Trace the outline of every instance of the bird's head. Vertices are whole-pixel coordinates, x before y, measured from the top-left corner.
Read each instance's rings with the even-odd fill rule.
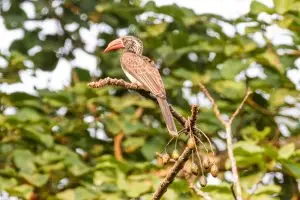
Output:
[[[141,40],[133,36],[124,36],[110,42],[104,51],[104,53],[114,50],[123,49],[127,52],[131,52],[136,54],[140,54],[141,55],[143,51],[143,44]]]

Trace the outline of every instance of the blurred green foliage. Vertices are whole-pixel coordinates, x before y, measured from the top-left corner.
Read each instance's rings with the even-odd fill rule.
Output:
[[[53,72],[59,60],[71,61],[74,57],[74,49],[80,49],[97,58],[98,66],[101,71],[101,77],[97,77],[88,71],[77,66],[72,66],[71,77],[71,84],[62,90],[36,89],[35,95],[23,92],[1,93],[0,110],[0,190],[24,199],[60,199],[64,200],[149,198],[161,179],[158,175],[161,168],[154,160],[156,151],[162,151],[169,138],[164,124],[161,120],[160,112],[155,102],[136,93],[119,88],[90,89],[86,86],[88,81],[104,77],[125,78],[119,64],[119,53],[102,54],[104,46],[121,32],[140,37],[144,43],[146,56],[153,58],[159,65],[167,90],[169,101],[184,115],[188,115],[191,102],[202,104],[198,97],[202,94],[198,86],[200,80],[207,86],[223,113],[228,115],[232,114],[243,98],[247,87],[251,88],[253,92],[242,111],[233,123],[234,141],[234,150],[239,168],[244,196],[251,200],[282,199],[297,199],[300,175],[300,135],[300,120],[292,115],[299,109],[300,97],[295,85],[288,77],[288,73],[296,68],[295,63],[300,54],[300,2],[296,0],[274,0],[275,8],[270,8],[257,1],[252,1],[250,13],[233,20],[229,20],[213,14],[197,15],[191,9],[170,5],[158,7],[152,2],[142,3],[138,0],[126,0],[122,1],[104,0],[25,1],[5,0],[0,11],[7,29],[18,29],[23,31],[24,37],[13,42],[8,52],[2,52],[1,57],[8,65],[0,68],[1,88],[20,82],[20,72],[29,71],[34,74],[38,70]],[[197,124],[214,140],[225,141],[222,135],[222,127],[213,114],[211,108],[202,106]],[[202,189],[215,199],[233,199],[229,182],[223,174],[231,167],[226,163],[218,163],[221,171],[219,177],[223,181],[218,185],[209,185]],[[199,199],[189,188],[185,180],[178,178],[167,191],[164,199]],[[294,43],[274,45],[266,36],[267,28],[274,24],[289,31]],[[97,48],[89,51],[80,31],[90,30],[92,26],[98,24],[100,28],[97,33],[98,43]],[[56,22],[58,31],[53,34],[43,34],[41,28],[27,29],[25,23],[30,21],[40,23],[50,19]],[[114,139],[124,134],[121,145],[123,153],[124,161],[118,161],[114,155]],[[23,4],[30,4],[34,9],[35,14],[29,17],[22,7]],[[223,32],[224,25],[231,26],[235,34],[229,35]],[[260,18],[262,11],[272,19],[271,23]],[[249,72],[254,68],[259,69],[262,76],[255,76]],[[252,39],[258,34],[266,44],[260,44]],[[226,155],[226,150],[216,148],[217,156]],[[236,26],[246,24],[244,31],[237,31]],[[28,52],[37,46],[40,50],[34,54]],[[66,28],[72,23],[76,27],[72,30]],[[184,145],[184,141],[179,141],[179,148]],[[29,67],[28,61],[34,65]]]

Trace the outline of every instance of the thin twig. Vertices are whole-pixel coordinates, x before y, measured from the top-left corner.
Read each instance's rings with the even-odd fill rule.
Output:
[[[229,159],[231,163],[231,167],[233,176],[233,182],[235,186],[235,190],[236,198],[238,200],[242,200],[242,193],[240,184],[239,180],[238,169],[237,171],[236,161],[233,152],[232,134],[231,129],[231,124],[227,123],[225,127],[226,128],[226,132],[227,150]]]
[[[248,89],[246,94],[243,100],[240,104],[239,106],[235,111],[230,118],[229,123],[230,124],[232,124],[232,122],[238,114],[242,108],[244,104],[248,98],[251,93],[252,92]]]
[[[174,118],[183,126],[185,126],[186,122],[185,116],[184,118],[180,113],[176,112],[174,108],[170,105],[169,104],[170,110]]]
[[[205,94],[211,103],[213,107],[213,112],[214,112],[216,116],[223,125],[225,126],[226,122],[225,121],[221,116],[221,114],[217,105],[215,102],[215,101],[208,91],[206,87],[200,82],[199,84],[201,89]]]
[[[226,133],[227,149],[229,158],[231,162],[231,166],[232,170],[234,183],[235,187],[235,191],[234,194],[237,200],[242,200],[242,192],[240,184],[238,172],[236,164],[236,161],[233,152],[232,133],[231,126],[233,121],[238,114],[242,108],[245,102],[251,93],[252,92],[248,89],[246,94],[243,100],[235,111],[230,118],[230,119],[225,125]]]
[[[266,115],[270,116],[274,116],[275,114],[270,111],[269,110],[264,108],[255,102],[253,99],[249,98],[246,100],[246,103],[263,114]]]
[[[197,195],[201,197],[205,200],[212,200],[212,199],[209,195],[198,188],[197,189],[196,185],[191,186],[189,188],[193,190]]]

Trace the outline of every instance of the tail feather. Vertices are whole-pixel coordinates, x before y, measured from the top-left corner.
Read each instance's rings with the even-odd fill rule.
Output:
[[[175,137],[179,136],[178,135],[175,123],[174,122],[171,111],[170,110],[169,105],[166,99],[157,97],[157,100],[159,104],[162,114],[168,130],[171,136]]]

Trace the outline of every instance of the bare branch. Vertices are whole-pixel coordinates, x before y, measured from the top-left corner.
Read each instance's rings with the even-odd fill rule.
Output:
[[[252,107],[253,108],[257,110],[263,114],[265,115],[274,116],[275,114],[270,111],[269,110],[262,107],[256,103],[253,99],[249,98],[246,100],[246,103]]]
[[[179,113],[175,111],[173,107],[170,105],[169,104],[170,110],[174,118],[183,126],[185,126],[187,120],[186,120],[184,116],[183,116]]]
[[[242,200],[242,193],[240,184],[239,180],[238,169],[237,171],[236,161],[233,152],[232,134],[231,128],[231,124],[229,123],[227,123],[225,127],[226,128],[226,132],[227,150],[229,159],[231,163],[232,172],[233,176],[233,182],[235,186],[235,190],[236,198],[238,200]]]
[[[215,115],[224,126],[226,125],[226,123],[224,119],[222,119],[221,114],[217,105],[215,102],[215,101],[208,91],[206,87],[200,82],[199,84],[201,89],[205,94],[209,100],[212,104],[213,108],[213,113],[214,111]]]
[[[232,115],[229,121],[229,124],[232,124],[232,122],[238,114],[242,108],[244,104],[248,98],[249,96],[252,92],[248,89],[246,94],[243,100],[240,104],[239,106]]]
[[[198,188],[195,186],[197,185],[193,185],[188,188],[192,189],[198,196],[202,197],[204,200],[212,200],[212,198],[205,192],[204,192]]]
[[[147,90],[141,86],[135,83],[133,83],[127,82],[122,79],[118,79],[107,77],[107,78],[99,80],[100,81],[95,81],[88,83],[88,86],[94,88],[99,88],[107,86],[120,86],[128,89],[139,90]]]
[[[190,126],[193,127],[195,126],[197,118],[197,115],[199,110],[199,106],[197,105],[192,105],[191,113]]]

